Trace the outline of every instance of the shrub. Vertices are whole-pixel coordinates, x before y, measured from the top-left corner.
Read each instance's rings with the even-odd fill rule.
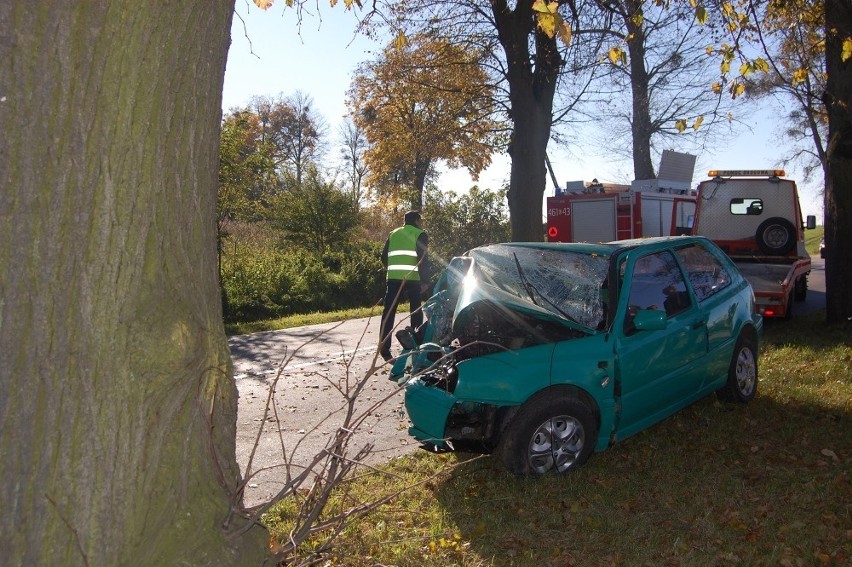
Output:
[[[285,315],[372,306],[381,298],[384,279],[380,258],[382,244],[364,241],[350,243],[340,250],[320,256],[292,244],[275,246],[268,240],[256,238],[224,249],[222,265],[223,309],[225,322],[244,322],[281,317]],[[232,238],[239,239],[241,235],[237,234]]]

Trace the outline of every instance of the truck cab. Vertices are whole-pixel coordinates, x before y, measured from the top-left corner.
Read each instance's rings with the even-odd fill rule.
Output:
[[[696,215],[693,232],[711,239],[731,257],[752,285],[760,311],[765,317],[792,317],[794,301],[804,299],[807,292],[807,279],[811,266],[811,260],[805,248],[803,229],[815,227],[815,216],[808,217],[806,226],[802,215],[796,182],[784,178],[784,170],[710,170],[708,179],[699,184]]]

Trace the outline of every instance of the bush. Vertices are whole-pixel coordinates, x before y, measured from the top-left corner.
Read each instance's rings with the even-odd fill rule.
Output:
[[[286,315],[372,306],[381,298],[384,279],[380,260],[381,244],[373,242],[356,242],[348,244],[344,249],[320,256],[292,245],[277,247],[257,239],[238,246],[225,247],[222,264],[223,307],[225,322],[244,322],[281,317]]]

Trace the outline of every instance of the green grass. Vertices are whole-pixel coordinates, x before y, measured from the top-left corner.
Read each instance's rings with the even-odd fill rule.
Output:
[[[826,327],[823,312],[767,325],[762,347],[758,398],[745,406],[722,404],[709,396],[661,423],[593,457],[583,468],[563,476],[521,480],[505,472],[493,458],[463,453],[436,454],[422,451],[390,463],[382,474],[364,474],[341,491],[334,505],[339,509],[375,499],[405,486],[421,483],[346,530],[320,560],[326,565],[471,566],[551,566],[591,565],[657,566],[848,565],[852,560],[852,345],[849,327]],[[264,518],[274,541],[287,536],[290,503],[284,503]]]
[[[805,230],[805,245],[806,249],[811,256],[819,257],[819,246],[824,234],[824,226],[818,226],[813,230]]]
[[[376,307],[360,308],[330,312],[293,315],[277,319],[238,323],[225,323],[225,329],[228,336],[273,330],[277,330],[316,324],[368,317],[372,316],[381,315],[381,306]]]

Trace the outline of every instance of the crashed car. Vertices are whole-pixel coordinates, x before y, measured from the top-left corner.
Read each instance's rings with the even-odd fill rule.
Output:
[[[436,293],[423,305],[428,321],[419,329],[402,331],[396,335],[404,349],[390,375],[405,385],[405,406],[411,422],[409,433],[424,444],[450,450],[458,444],[481,446],[499,458],[510,471],[520,475],[559,474],[582,465],[593,453],[635,434],[714,391],[721,400],[744,403],[754,398],[758,383],[758,347],[763,325],[749,284],[719,247],[703,237],[684,236],[612,242],[603,244],[513,243],[483,246],[451,261],[436,285]]]

